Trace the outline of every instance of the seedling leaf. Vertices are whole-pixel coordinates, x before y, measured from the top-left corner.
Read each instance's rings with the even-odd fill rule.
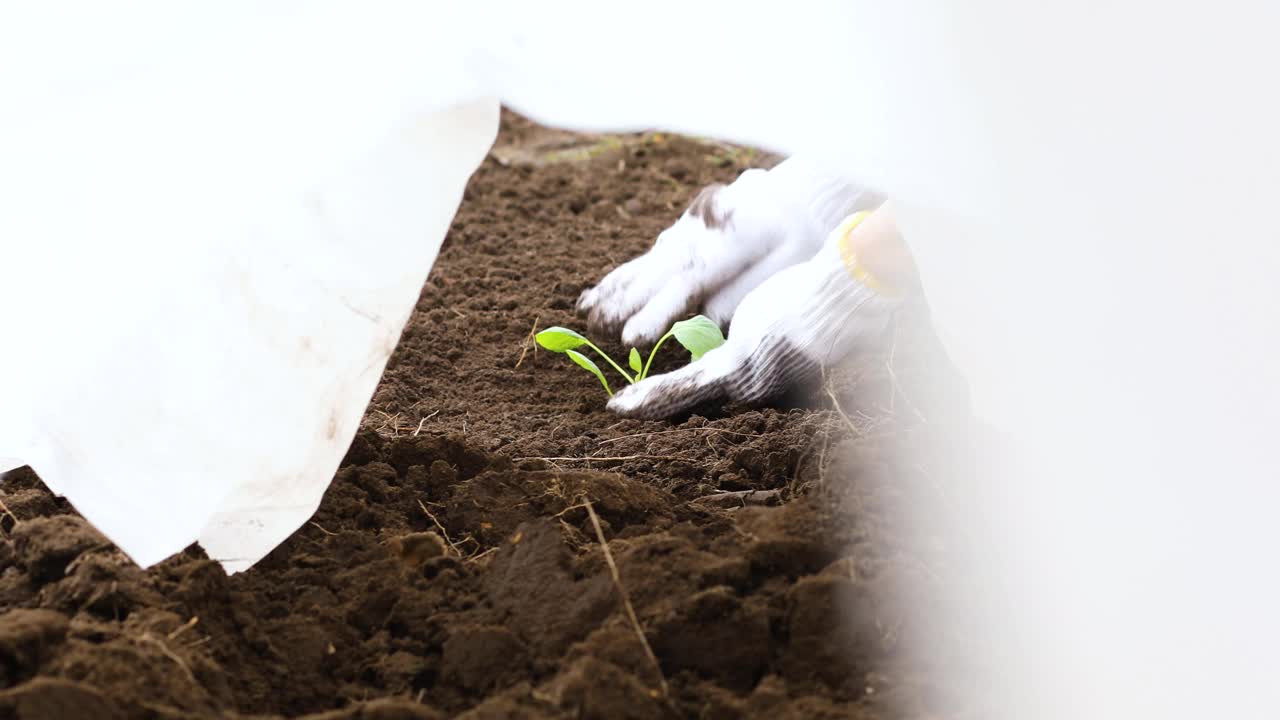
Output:
[[[690,353],[693,361],[697,361],[707,352],[718,347],[724,343],[725,339],[718,325],[703,315],[698,315],[693,318],[675,323],[672,328],[671,333]]]
[[[572,349],[566,349],[564,352],[579,366],[593,373],[600,381],[611,398],[613,394],[604,375],[597,365],[589,358],[582,354]]]
[[[643,378],[642,372],[643,366],[639,351],[634,347],[630,350],[629,361],[629,366],[637,374],[636,381],[638,381]]]
[[[589,343],[588,339],[576,332],[567,328],[556,326],[544,329],[536,335],[535,339],[538,344],[549,351],[562,353]]]

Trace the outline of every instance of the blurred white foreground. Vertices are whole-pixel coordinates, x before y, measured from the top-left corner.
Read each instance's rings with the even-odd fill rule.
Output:
[[[8,467],[26,463],[143,566],[198,540],[231,571],[248,567],[309,517],[350,440],[430,267],[466,181],[494,138],[499,99],[543,122],[587,130],[663,128],[824,155],[895,197],[944,338],[972,382],[978,412],[1008,435],[1016,470],[989,478],[987,515],[972,518],[1008,541],[990,560],[998,577],[1007,623],[989,629],[1000,645],[1008,718],[1280,717],[1277,464],[1268,448],[1280,425],[1277,343],[1280,156],[1275,3],[894,2],[650,3],[628,7],[590,3],[478,2],[444,11],[427,3],[202,3],[166,1],[120,5],[5,4],[0,23],[0,459]]]

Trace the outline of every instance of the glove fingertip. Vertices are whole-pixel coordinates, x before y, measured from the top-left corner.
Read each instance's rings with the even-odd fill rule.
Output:
[[[669,418],[691,409],[707,401],[724,395],[723,383],[718,380],[709,381],[702,374],[686,370],[648,379],[619,391],[607,404],[607,409],[625,417],[652,420]]]

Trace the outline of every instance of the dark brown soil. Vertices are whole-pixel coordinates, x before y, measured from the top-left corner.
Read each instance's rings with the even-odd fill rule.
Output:
[[[529,339],[534,327],[581,324],[570,310],[579,292],[613,266],[643,251],[703,185],[770,161],[750,151],[661,135],[587,137],[547,130],[508,114],[498,146],[476,175],[367,418],[315,518],[253,570],[229,578],[195,548],[148,571],[136,569],[25,469],[9,476],[0,495],[10,512],[0,522],[0,718],[167,718],[252,716],[328,718],[862,718],[959,716],[937,668],[955,668],[954,647],[907,610],[936,592],[944,545],[895,519],[899,503],[933,502],[923,469],[901,459],[922,434],[955,429],[914,404],[905,388],[920,380],[900,370],[887,382],[882,358],[855,372],[837,412],[821,391],[768,408],[709,408],[671,423],[623,421],[605,412],[599,383],[563,358],[534,350]],[[611,557],[655,659],[647,656],[609,569]],[[916,351],[906,332],[894,366]],[[598,540],[586,502],[598,516],[609,554]],[[663,352],[667,368],[683,361],[675,348]]]

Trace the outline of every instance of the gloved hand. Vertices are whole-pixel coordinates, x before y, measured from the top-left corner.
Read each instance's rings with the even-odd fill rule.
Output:
[[[906,302],[920,296],[918,278],[913,261],[897,229],[889,203],[876,210],[855,212],[829,233],[818,252],[806,262],[778,271],[745,296],[735,311],[725,344],[678,371],[652,377],[619,391],[608,404],[610,410],[627,416],[652,419],[673,415],[710,400],[723,397],[742,402],[761,402],[793,386],[819,378],[823,369],[843,361],[861,348],[878,347],[896,312]]]
[[[674,322],[700,312],[725,327],[733,317],[738,306],[749,293],[782,270],[809,260],[817,253],[829,231],[852,212],[875,208],[884,201],[877,193],[857,187],[806,158],[791,158],[769,170],[749,169],[730,185],[711,185],[700,192],[679,220],[659,235],[651,251],[614,269],[595,287],[582,293],[577,309],[587,314],[590,332],[601,335],[621,333],[623,343],[630,346],[653,345]]]

